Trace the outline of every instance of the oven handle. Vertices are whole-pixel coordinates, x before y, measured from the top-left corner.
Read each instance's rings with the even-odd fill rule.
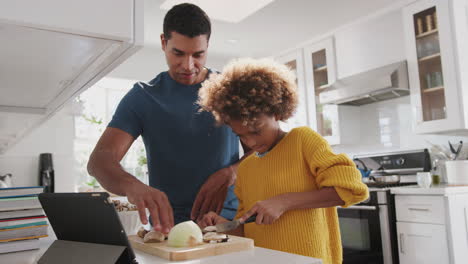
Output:
[[[400,253],[405,254],[404,247],[404,243],[403,245],[404,241],[404,234],[402,233],[400,233]]]
[[[339,209],[352,210],[363,210],[372,211],[377,210],[377,207],[375,206],[367,206],[361,205],[363,206],[357,205],[353,205],[355,206],[349,206],[345,208],[343,207],[338,207]]]

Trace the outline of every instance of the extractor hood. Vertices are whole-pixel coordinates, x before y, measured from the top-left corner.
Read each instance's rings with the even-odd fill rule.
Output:
[[[338,104],[358,106],[386,100],[408,95],[410,93],[409,89],[408,74],[406,61],[402,61],[361,73],[337,80],[327,91],[321,92],[319,96],[321,104]]]
[[[51,0],[16,0],[14,1],[0,1],[0,149],[0,154],[4,153],[20,140],[47,120],[74,98],[105,76],[142,47],[144,42],[144,0],[87,0],[73,1]]]

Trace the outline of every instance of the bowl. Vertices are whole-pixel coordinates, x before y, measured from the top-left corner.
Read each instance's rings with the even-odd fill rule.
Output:
[[[127,235],[127,236],[132,235],[136,235],[139,229],[142,225],[141,221],[140,220],[138,211],[120,211],[122,212],[117,212],[118,214],[123,227]]]

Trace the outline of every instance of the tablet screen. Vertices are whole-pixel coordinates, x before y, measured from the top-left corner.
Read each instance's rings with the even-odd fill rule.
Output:
[[[58,239],[63,240],[124,246],[128,249],[124,252],[127,263],[134,261],[135,255],[128,241],[127,236],[108,193],[104,192],[96,193],[43,193],[39,195],[39,200]]]

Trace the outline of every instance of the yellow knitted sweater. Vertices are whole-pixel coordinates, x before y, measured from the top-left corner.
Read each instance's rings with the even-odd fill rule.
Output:
[[[360,202],[368,197],[368,190],[361,180],[361,175],[351,160],[345,154],[335,155],[325,139],[308,127],[300,127],[292,130],[271,150],[263,158],[252,154],[239,165],[235,189],[236,194],[239,200],[239,206],[236,218],[240,217],[258,201],[264,200],[284,193],[313,191],[325,187],[334,187],[340,197],[347,206]],[[342,263],[342,251],[337,212],[336,207],[330,208],[306,209],[285,212],[277,221],[270,225],[244,224],[244,230],[245,236],[254,239],[256,246],[288,252],[322,259],[324,264]]]

